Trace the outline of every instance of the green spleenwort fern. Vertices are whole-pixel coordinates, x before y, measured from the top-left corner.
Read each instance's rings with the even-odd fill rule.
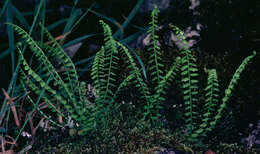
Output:
[[[169,71],[164,75],[163,70],[162,57],[161,59],[162,54],[159,45],[158,36],[155,34],[158,28],[157,21],[159,11],[156,6],[152,13],[152,19],[148,33],[151,37],[148,50],[151,54],[148,63],[151,66],[149,71],[152,77],[151,82],[154,86],[153,88],[150,88],[143,78],[141,71],[128,49],[122,44],[114,40],[110,27],[102,21],[100,21],[101,25],[103,26],[105,38],[105,45],[97,53],[93,64],[91,73],[94,86],[97,96],[95,103],[98,106],[100,106],[98,110],[107,108],[105,106],[113,104],[116,100],[117,96],[124,87],[131,83],[135,85],[141,96],[138,100],[143,103],[143,116],[142,120],[147,120],[153,123],[157,122],[161,116],[160,112],[161,108],[161,103],[165,100],[163,96],[164,96],[168,87],[170,83],[176,75],[176,71],[178,70],[180,60],[179,56],[176,60],[171,66]],[[119,55],[121,55],[126,59],[126,63],[130,71],[128,75],[119,86],[116,86],[116,72],[118,68]]]
[[[193,132],[191,136],[191,140],[195,141],[199,138],[206,136],[206,133],[209,132],[214,129],[217,123],[221,118],[223,114],[223,110],[226,108],[226,104],[229,100],[232,95],[232,93],[234,90],[236,84],[237,84],[241,74],[252,59],[256,56],[256,52],[254,50],[253,54],[245,58],[234,74],[230,82],[228,87],[225,91],[225,95],[222,99],[222,103],[221,104],[217,103],[219,102],[218,98],[219,96],[218,91],[219,93],[218,85],[217,74],[215,70],[209,70],[208,84],[205,90],[207,91],[205,96],[206,100],[205,109],[207,110],[202,119],[203,123],[199,126],[197,130]],[[216,105],[218,105],[217,110],[216,109]],[[215,115],[212,114],[215,112]]]
[[[161,53],[158,41],[158,36],[155,34],[158,28],[157,21],[158,10],[156,6],[152,14],[152,21],[148,33],[151,37],[150,44],[148,49],[151,54],[148,64],[152,66],[150,70],[152,78],[151,83],[155,85],[155,88],[149,88],[147,84],[142,77],[141,70],[137,65],[134,59],[126,47],[112,38],[112,32],[109,26],[101,20],[100,22],[104,30],[104,45],[96,55],[92,68],[91,74],[96,95],[95,101],[91,104],[85,97],[86,88],[84,82],[79,81],[75,67],[68,55],[64,51],[60,45],[51,35],[44,26],[40,25],[42,29],[51,43],[47,45],[41,42],[34,41],[25,30],[15,25],[9,23],[30,48],[30,51],[35,58],[33,62],[38,65],[30,65],[20,50],[22,43],[18,43],[17,48],[19,52],[22,63],[20,71],[20,79],[25,91],[31,91],[31,94],[42,95],[41,99],[45,102],[52,111],[64,117],[70,116],[79,123],[80,129],[80,133],[83,135],[90,131],[95,131],[108,126],[108,120],[110,112],[113,108],[118,96],[123,88],[133,83],[137,88],[141,95],[140,100],[143,106],[142,120],[148,120],[152,122],[158,121],[160,117],[161,102],[165,100],[163,96],[176,75],[180,61],[178,57],[167,73],[163,76],[163,66],[161,62]],[[119,85],[116,81],[118,70],[119,55],[124,56],[127,65],[130,71],[128,75]],[[48,119],[54,124],[61,126],[42,112],[38,112]],[[33,104],[33,97],[28,96],[27,100]],[[45,89],[45,93],[41,94],[41,89]],[[47,79],[50,79],[50,83],[46,84]],[[61,105],[60,109],[56,108]]]
[[[185,121],[187,130],[190,134],[196,128],[193,128],[197,125],[196,121],[198,120],[198,116],[199,114],[197,109],[196,108],[198,101],[198,81],[197,77],[199,76],[195,58],[192,54],[190,50],[188,48],[186,39],[183,32],[176,26],[170,24],[170,26],[177,35],[178,39],[182,41],[184,45],[182,49],[181,50],[181,74],[182,80],[181,78],[182,83],[183,95],[185,107],[185,113],[184,115],[186,116]]]
[[[207,86],[205,89],[206,92],[205,97],[205,103],[203,108],[205,111],[202,118],[202,124],[200,124],[199,129],[196,130],[191,136],[192,138],[196,138],[199,136],[203,137],[206,136],[206,133],[211,131],[212,129],[209,125],[214,115],[213,115],[216,110],[216,106],[219,105],[219,99],[218,101],[219,93],[219,87],[217,73],[215,69],[212,69],[208,70],[208,77]]]
[[[219,85],[216,70],[212,69],[208,70],[208,81],[207,86],[205,89],[206,92],[205,97],[205,103],[203,107],[204,113],[202,113],[202,117],[201,124],[198,123],[199,119],[199,113],[197,107],[199,106],[198,101],[198,80],[196,79],[198,75],[197,70],[196,60],[187,46],[187,42],[183,32],[177,27],[173,25],[170,25],[174,32],[176,32],[178,38],[183,42],[184,46],[181,52],[182,56],[181,63],[181,67],[182,85],[184,98],[185,108],[185,117],[186,115],[185,124],[188,131],[188,138],[190,141],[194,141],[198,142],[201,139],[206,136],[208,132],[212,131],[215,127],[217,123],[223,115],[223,111],[234,90],[234,86],[236,85],[241,74],[249,63],[255,56],[256,52],[254,51],[252,55],[245,58],[239,67],[234,74],[232,79],[228,87],[225,91],[225,95],[222,100],[222,103],[219,103]]]
[[[216,70],[213,69],[208,71],[209,74],[205,97],[206,101],[204,108],[205,112],[202,117],[202,121],[199,120],[198,103],[198,71],[195,59],[188,47],[183,33],[177,26],[169,25],[177,35],[179,39],[183,41],[184,46],[180,53],[180,57],[177,57],[169,70],[164,75],[162,60],[162,52],[159,46],[157,32],[158,28],[157,21],[159,12],[156,6],[152,13],[152,19],[148,33],[150,36],[149,50],[150,56],[148,62],[151,78],[150,82],[144,80],[140,69],[128,49],[122,44],[116,41],[112,36],[112,32],[109,26],[101,20],[100,22],[104,30],[104,45],[97,53],[92,67],[91,74],[93,85],[96,95],[94,102],[90,103],[85,97],[86,88],[84,83],[79,81],[75,67],[71,60],[61,47],[44,27],[41,26],[48,38],[52,43],[48,45],[43,43],[34,41],[25,31],[16,25],[10,24],[29,46],[31,51],[35,57],[35,60],[41,65],[34,67],[29,65],[23,54],[19,51],[22,62],[22,68],[20,71],[21,82],[25,90],[30,91],[39,96],[43,88],[46,92],[42,96],[42,100],[55,112],[59,115],[66,117],[67,114],[80,124],[80,134],[91,134],[90,131],[96,131],[104,129],[109,126],[109,118],[110,114],[114,108],[121,90],[131,84],[134,84],[141,96],[136,100],[141,103],[142,111],[142,121],[146,120],[154,123],[159,121],[161,117],[160,111],[162,107],[161,103],[165,100],[164,96],[168,87],[175,77],[177,72],[181,71],[183,93],[185,106],[185,126],[188,131],[189,139],[194,140],[204,136],[213,129],[221,117],[236,83],[246,66],[256,53],[246,58],[242,63],[234,75],[229,86],[225,92],[225,96],[222,100],[222,104],[218,105],[218,83]],[[117,82],[118,67],[120,58],[124,58],[129,71],[127,77],[120,83]],[[57,105],[62,105],[63,108],[57,109]],[[33,102],[32,98],[28,97],[29,102]],[[40,113],[44,116],[50,119],[46,114]],[[48,78],[50,81],[49,85],[46,83]],[[21,44],[22,43],[18,43],[18,51]],[[214,114],[215,109],[218,108],[217,112]],[[53,120],[52,123],[58,125]]]
[[[158,84],[163,78],[163,71],[162,57],[161,59],[162,53],[159,44],[159,40],[158,42],[159,37],[156,33],[158,29],[158,17],[159,11],[157,7],[156,5],[152,12],[151,17],[152,17],[152,21],[149,24],[150,26],[148,30],[148,34],[150,35],[149,46],[148,51],[151,52],[148,62],[149,66],[150,65],[152,66],[148,68],[151,73],[151,78],[152,83]],[[156,87],[155,90],[159,88],[157,87]]]
[[[21,52],[19,52],[22,62],[22,69],[20,69],[20,74],[23,86],[37,95],[39,95],[42,88],[46,91],[43,95],[42,99],[48,106],[53,111],[58,113],[58,115],[62,115],[65,117],[63,113],[68,112],[68,115],[80,123],[80,129],[84,130],[89,126],[89,122],[87,118],[89,115],[90,106],[88,101],[85,97],[84,91],[86,91],[85,87],[81,86],[84,85],[78,81],[77,73],[76,72],[75,67],[71,60],[61,47],[49,33],[44,27],[44,29],[49,39],[51,39],[52,43],[50,46],[39,42],[34,41],[23,29],[13,24],[8,24],[13,27],[16,32],[20,35],[29,46],[31,51],[36,58],[35,58],[38,63],[42,67],[39,71],[38,67],[35,71],[31,66],[30,66],[25,58]],[[52,77],[49,85],[47,85],[45,79],[51,77]],[[58,105],[62,105],[64,107],[59,110],[57,108]],[[18,51],[21,44],[22,43],[18,43]],[[57,69],[62,69],[62,71],[58,72]]]

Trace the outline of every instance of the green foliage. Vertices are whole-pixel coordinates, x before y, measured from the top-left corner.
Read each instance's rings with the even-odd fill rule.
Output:
[[[216,106],[217,106],[219,102],[218,97],[219,99],[219,86],[218,81],[217,74],[215,69],[210,69],[212,70],[208,70],[208,79],[207,86],[205,89],[206,92],[205,97],[205,103],[203,108],[205,111],[202,118],[202,124],[200,124],[199,129],[198,129],[192,133],[191,137],[196,138],[200,136],[205,137],[207,132],[213,131],[212,130],[212,125],[210,125],[210,123],[213,119],[214,118],[213,115],[214,114],[216,110]]]
[[[198,78],[197,80],[198,75],[198,71],[195,57],[193,56],[191,52],[188,48],[186,39],[183,32],[177,27],[173,25],[169,25],[177,35],[178,39],[182,41],[184,45],[183,49],[181,49],[181,57],[182,55],[181,62],[181,78],[182,83],[183,95],[185,107],[185,114],[186,118],[185,121],[188,133],[189,132],[190,133],[194,130],[194,126],[198,125],[197,124],[196,122],[198,118],[198,111],[196,108],[198,101]]]
[[[16,25],[10,24],[23,40],[25,45],[29,46],[33,61],[29,61],[21,49],[21,41],[17,45],[22,66],[20,70],[20,81],[25,91],[31,91],[31,93],[27,98],[28,101],[36,106],[33,95],[40,96],[40,99],[46,103],[51,110],[66,119],[70,116],[79,123],[79,134],[83,135],[87,134],[95,136],[109,136],[114,127],[118,128],[124,119],[132,125],[149,123],[149,126],[159,126],[164,116],[160,112],[163,108],[162,104],[165,100],[167,90],[180,71],[181,81],[181,87],[183,91],[185,127],[189,141],[195,141],[199,143],[212,131],[224,115],[224,111],[241,74],[249,63],[255,56],[256,52],[245,59],[234,74],[230,83],[221,102],[220,101],[219,86],[217,73],[215,69],[209,69],[207,85],[205,89],[205,104],[199,104],[199,94],[198,67],[196,63],[196,59],[192,52],[187,46],[187,42],[183,32],[177,27],[171,24],[170,26],[177,36],[177,38],[183,42],[184,46],[181,50],[179,56],[175,58],[169,70],[165,71],[162,58],[162,53],[157,32],[159,28],[158,23],[159,10],[156,5],[151,15],[152,19],[147,32],[150,37],[148,49],[149,56],[147,64],[148,72],[148,80],[144,79],[140,69],[128,48],[113,38],[113,34],[111,28],[105,22],[100,21],[104,31],[104,45],[96,54],[91,72],[91,76],[93,83],[95,97],[93,102],[89,102],[86,97],[86,86],[84,82],[80,82],[77,73],[75,66],[70,58],[64,51],[60,44],[55,40],[44,26],[40,25],[43,32],[48,39],[50,44],[35,41],[26,31]],[[120,101],[124,99],[120,94],[124,88],[132,88],[133,85],[136,89],[138,94],[134,101],[136,108],[129,110],[129,105],[123,106]],[[128,71],[125,78],[119,81],[120,73],[119,66],[121,65],[123,59]],[[53,124],[62,128],[62,126],[56,122],[51,117],[44,113],[37,107],[38,112]],[[198,110],[203,106],[202,110]]]
[[[105,45],[101,49],[96,55],[92,69],[92,73],[91,73],[94,85],[95,90],[97,93],[97,97],[94,103],[101,107],[97,110],[104,109],[104,104],[113,105],[117,99],[117,95],[119,94],[121,89],[131,84],[134,84],[140,94],[140,98],[136,101],[142,103],[142,121],[147,120],[154,124],[158,122],[159,118],[161,118],[160,110],[162,109],[161,103],[165,100],[164,95],[166,94],[166,90],[176,74],[176,70],[178,70],[180,60],[179,56],[173,64],[168,72],[164,75],[163,71],[164,67],[162,63],[162,52],[159,46],[158,35],[155,34],[158,29],[158,15],[159,11],[156,6],[152,13],[152,19],[148,33],[151,37],[148,51],[151,53],[149,58],[148,65],[150,65],[149,70],[152,79],[149,83],[144,80],[140,69],[137,65],[134,58],[126,47],[122,43],[117,42],[113,39],[111,30],[109,26],[102,21],[100,22],[103,26],[105,38]],[[117,69],[120,54],[125,60],[125,62],[129,71],[127,77],[116,87],[116,76],[118,68]]]
[[[118,52],[117,48],[116,41],[113,39],[111,30],[107,24],[106,24],[102,21],[100,21],[101,25],[102,25],[104,30],[104,34],[105,38],[104,37],[105,42],[105,46],[104,47],[105,51],[104,60],[104,69],[105,77],[103,81],[104,81],[104,85],[105,87],[104,91],[99,91],[99,97],[98,102],[108,103],[109,102],[112,100],[113,93],[112,91],[115,87],[116,75],[115,71],[117,70],[119,57],[118,56]]]
[[[236,85],[241,74],[249,63],[255,56],[256,52],[254,51],[252,55],[245,58],[239,67],[234,74],[232,79],[228,87],[225,91],[225,95],[222,100],[222,103],[219,103],[219,85],[217,77],[217,74],[215,69],[208,70],[208,81],[207,86],[205,89],[206,92],[205,97],[205,103],[203,107],[203,112],[200,112],[198,109],[200,106],[198,99],[199,90],[198,87],[198,83],[197,77],[199,76],[197,67],[196,60],[187,46],[187,42],[183,32],[177,27],[173,25],[169,25],[177,35],[178,39],[183,42],[184,46],[181,52],[182,57],[181,62],[181,70],[182,82],[183,96],[185,107],[185,111],[184,115],[186,116],[185,123],[188,133],[188,137],[190,141],[203,141],[199,140],[206,136],[208,132],[212,131],[223,115],[223,111],[226,107],[226,104],[230,98],[234,90],[234,86]],[[200,114],[202,114],[202,119],[200,125],[199,122]]]
[[[158,29],[158,17],[159,11],[156,5],[151,15],[152,19],[152,20],[149,24],[150,26],[148,30],[148,34],[150,35],[149,46],[148,51],[151,52],[148,62],[149,66],[150,64],[149,70],[151,73],[151,79],[152,83],[158,84],[163,78],[163,70],[162,57],[162,53],[159,44],[159,40],[158,42],[159,37],[156,33]],[[157,87],[154,89],[156,90],[159,88]]]
[[[234,90],[236,84],[237,84],[241,74],[246,68],[247,66],[252,60],[256,55],[256,53],[254,50],[253,54],[245,58],[240,65],[236,71],[233,75],[233,76],[230,82],[228,87],[225,91],[225,95],[222,99],[222,103],[217,111],[217,115],[215,117],[213,123],[212,121],[212,125],[216,125],[217,121],[221,118],[223,110],[225,109],[226,105],[226,104],[229,100],[232,95],[232,93]]]
[[[21,44],[19,42],[17,47],[19,51],[22,64],[22,69],[20,69],[21,82],[26,89],[33,92],[34,94],[39,95],[42,89],[46,90],[41,99],[46,103],[47,103],[49,108],[56,112],[60,115],[65,111],[70,112],[67,114],[80,123],[81,129],[86,127],[88,121],[86,120],[88,113],[88,102],[85,98],[85,94],[83,93],[85,90],[81,85],[78,79],[75,67],[71,60],[68,56],[56,41],[44,27],[42,26],[48,37],[52,42],[49,46],[45,44],[35,41],[30,37],[28,33],[16,25],[10,24],[19,35],[23,38],[26,43],[30,48],[30,50],[35,57],[36,63],[40,65],[34,69],[34,67],[29,65],[26,59],[23,55],[19,47]],[[49,86],[46,82],[46,79],[51,77]],[[57,107],[60,105],[64,106],[58,110]]]
[[[140,70],[131,54],[125,46],[113,39],[111,29],[103,22],[101,22],[103,26],[105,35],[105,45],[97,54],[92,71],[92,78],[97,91],[102,95],[102,91],[108,91],[115,96],[111,97],[104,92],[101,97],[106,98],[101,102],[109,102],[109,104],[115,103],[118,94],[123,87],[127,87],[130,83],[134,84],[141,96],[138,100],[138,102],[142,102],[143,112],[142,120],[147,120],[153,123],[159,120],[161,116],[160,111],[162,108],[161,103],[165,100],[164,96],[169,85],[169,84],[177,74],[175,73],[180,69],[181,79],[185,109],[184,118],[185,116],[185,126],[188,133],[188,138],[192,141],[197,141],[205,136],[214,129],[216,124],[223,114],[222,111],[225,107],[228,99],[232,94],[227,91],[231,91],[237,82],[237,80],[247,64],[253,58],[255,54],[246,58],[234,75],[229,87],[226,91],[226,95],[223,99],[223,104],[219,103],[219,93],[217,74],[215,69],[208,70],[209,75],[207,87],[205,89],[206,92],[205,97],[205,103],[202,111],[198,110],[201,105],[198,100],[199,94],[198,67],[197,69],[196,59],[188,48],[186,39],[183,32],[177,27],[171,24],[170,26],[177,35],[178,38],[183,42],[184,46],[181,50],[180,55],[171,66],[169,71],[164,76],[163,74],[162,53],[159,46],[158,37],[155,32],[158,28],[157,22],[158,14],[158,10],[156,6],[152,13],[152,19],[148,33],[150,36],[150,42],[148,50],[150,54],[148,62],[151,81],[146,82],[143,78]],[[116,74],[116,66],[111,68],[111,64],[118,64],[117,62],[119,58],[118,56],[112,56],[111,52],[125,57],[127,66],[129,71],[128,75],[116,89],[116,86],[109,83],[104,84],[105,81],[109,81],[108,78]],[[109,64],[105,65],[107,59]],[[113,62],[113,57],[117,61]],[[116,79],[112,78],[112,82]]]

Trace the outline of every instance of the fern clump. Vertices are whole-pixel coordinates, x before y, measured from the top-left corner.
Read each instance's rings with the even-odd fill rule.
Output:
[[[183,96],[185,107],[185,124],[186,126],[188,139],[191,141],[201,141],[209,132],[213,130],[223,115],[223,111],[226,107],[226,104],[230,98],[234,89],[235,85],[236,85],[241,74],[249,63],[255,56],[256,52],[244,59],[239,67],[234,74],[232,79],[228,87],[225,91],[225,95],[222,99],[222,103],[219,99],[220,96],[219,91],[219,86],[216,69],[212,69],[208,70],[208,81],[207,86],[205,89],[206,93],[205,96],[205,103],[203,107],[203,112],[199,112],[198,107],[202,106],[198,102],[199,93],[198,84],[199,82],[197,78],[199,76],[195,57],[191,53],[187,46],[187,42],[183,32],[179,28],[175,26],[170,24],[170,26],[177,35],[178,39],[183,42],[184,46],[181,50],[181,72],[182,82]],[[203,116],[198,116],[201,114]],[[201,118],[201,120],[198,119]]]
[[[62,115],[64,116],[63,112],[68,112],[67,116],[71,116],[72,118],[80,123],[80,129],[86,128],[87,122],[88,111],[90,107],[88,101],[85,97],[84,89],[78,79],[77,73],[74,65],[69,57],[62,48],[50,34],[47,29],[42,26],[47,36],[52,42],[50,45],[35,41],[30,37],[28,33],[21,28],[15,25],[10,24],[19,35],[23,38],[27,45],[29,45],[31,51],[35,58],[36,67],[30,65],[20,50],[19,43],[17,47],[19,51],[22,63],[22,69],[20,69],[21,83],[26,91],[32,91],[35,95],[40,95],[42,88],[46,91],[43,95],[42,99],[48,106],[52,111],[57,112],[59,116]],[[47,79],[50,79],[50,83],[47,85]],[[58,109],[61,104],[62,108]],[[29,100],[32,102],[32,99]]]
[[[91,71],[91,77],[95,95],[93,102],[89,102],[85,95],[87,90],[85,82],[80,82],[77,73],[75,66],[70,58],[64,51],[60,44],[54,39],[44,26],[41,27],[50,43],[45,43],[36,41],[25,31],[16,25],[10,24],[21,37],[25,44],[29,46],[29,50],[32,56],[33,61],[29,61],[25,54],[21,53],[21,41],[17,46],[22,64],[20,71],[20,81],[24,90],[32,92],[27,96],[27,100],[33,104],[35,101],[33,96],[40,96],[41,100],[54,112],[66,119],[69,116],[76,120],[79,125],[79,134],[98,135],[109,135],[108,131],[113,129],[126,121],[134,121],[133,124],[149,124],[149,126],[161,126],[163,118],[162,111],[166,93],[172,82],[174,82],[179,72],[181,79],[181,87],[183,92],[184,110],[183,117],[184,118],[186,136],[189,141],[195,141],[199,143],[214,129],[216,125],[224,115],[224,111],[241,74],[249,63],[255,57],[256,52],[246,58],[235,72],[231,81],[228,87],[225,91],[225,96],[220,100],[218,75],[215,69],[209,69],[207,85],[205,89],[205,104],[200,103],[198,98],[202,95],[199,94],[198,67],[196,63],[196,59],[192,52],[188,47],[184,33],[176,26],[170,24],[170,27],[177,37],[184,45],[180,50],[179,55],[174,58],[169,70],[165,71],[162,57],[163,53],[160,46],[158,33],[159,27],[158,25],[159,11],[156,5],[151,15],[151,19],[147,33],[149,37],[148,51],[149,57],[146,65],[148,69],[148,80],[145,80],[137,63],[135,58],[126,46],[114,39],[112,31],[108,24],[101,20],[100,23],[103,29],[104,37],[104,44],[96,54]],[[137,94],[133,105],[132,109],[128,103],[126,108],[121,102],[123,98],[121,92],[126,88],[135,86]],[[119,67],[123,62],[127,67],[127,71],[123,80],[118,80],[121,72]],[[61,123],[58,123],[38,108],[41,115],[57,126],[63,127]],[[127,116],[135,114],[133,118]],[[131,113],[124,113],[124,110]],[[199,110],[200,106],[204,109]],[[128,110],[130,107],[132,111]]]
[[[102,21],[100,22],[104,30],[105,40],[104,38],[105,44],[101,49],[96,55],[95,60],[92,67],[92,73],[91,73],[95,90],[97,93],[96,104],[103,104],[101,108],[104,108],[104,103],[106,103],[113,106],[113,103],[117,100],[117,96],[123,88],[131,84],[135,86],[140,94],[140,98],[136,100],[142,104],[142,121],[149,121],[153,124],[158,123],[160,118],[162,117],[160,111],[162,108],[162,103],[165,99],[164,96],[168,87],[173,80],[176,75],[179,65],[180,60],[179,56],[173,64],[168,72],[164,73],[164,66],[162,63],[162,52],[160,48],[158,39],[159,39],[158,35],[156,34],[158,30],[158,15],[159,11],[156,5],[152,13],[152,20],[149,24],[150,26],[147,33],[150,37],[150,41],[148,51],[150,55],[148,61],[149,69],[148,73],[150,73],[151,81],[145,81],[142,75],[141,70],[136,63],[135,60],[129,51],[127,47],[113,39],[111,30],[109,26]],[[126,78],[118,85],[115,84],[117,71],[118,61],[120,59],[119,55],[124,59],[129,71]]]

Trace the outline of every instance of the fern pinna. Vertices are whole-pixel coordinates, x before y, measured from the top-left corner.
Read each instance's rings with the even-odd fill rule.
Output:
[[[89,114],[89,104],[87,99],[85,99],[84,88],[82,88],[81,84],[78,80],[77,71],[76,73],[75,67],[71,60],[62,48],[44,27],[43,27],[48,37],[52,42],[50,46],[33,40],[28,33],[21,28],[15,25],[10,24],[14,29],[22,38],[30,48],[30,50],[35,57],[35,63],[39,63],[35,67],[29,64],[23,54],[19,51],[22,63],[22,69],[20,70],[21,82],[28,91],[30,90],[37,95],[40,95],[41,88],[45,88],[45,92],[42,98],[44,102],[48,104],[48,108],[49,107],[60,115],[63,115],[63,113],[68,112],[68,115],[80,123],[80,129],[85,129],[89,124],[87,118]],[[56,106],[63,105],[63,108],[58,110]],[[46,79],[50,78],[50,84],[46,84]],[[17,43],[20,45],[22,43]]]

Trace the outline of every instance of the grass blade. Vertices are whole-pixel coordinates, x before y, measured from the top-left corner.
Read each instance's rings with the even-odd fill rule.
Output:
[[[95,34],[89,34],[82,36],[75,39],[67,43],[63,46],[65,48],[78,43],[79,42],[80,42],[88,38],[97,35]]]
[[[8,88],[7,93],[9,93],[15,88],[16,84],[17,75],[20,68],[21,60],[21,58],[19,58],[17,64],[17,66],[13,74],[12,73],[12,77]],[[42,6],[42,2],[45,0],[41,0],[35,16],[34,17],[33,23],[30,29],[29,34],[30,35],[31,35],[34,28],[36,24],[40,11],[40,10]],[[5,98],[2,107],[1,105],[0,120],[0,124],[1,124],[5,116],[5,114],[7,110],[7,104],[6,106],[7,99]],[[23,54],[26,49],[26,44],[23,48],[22,52]],[[13,92],[11,95],[12,98],[13,94]]]
[[[123,35],[122,34],[122,33],[127,26],[134,17],[144,1],[145,0],[138,0],[137,4],[135,6],[132,11],[131,11],[129,15],[122,25],[122,29],[118,29],[113,36],[116,40],[119,34],[121,36],[121,40]]]
[[[67,22],[68,20],[68,18],[59,20],[56,22],[47,26],[46,29],[47,27],[48,31],[50,31],[63,24]]]
[[[13,28],[9,25],[7,27],[8,38],[9,44],[9,49],[11,56],[11,64],[12,72],[14,72],[15,68],[15,55],[14,50],[15,52],[14,36],[14,32]],[[7,7],[6,17],[6,21],[10,23],[13,23],[13,15],[11,7],[12,5],[10,2]]]
[[[6,0],[1,10],[0,15],[0,20],[1,22],[1,18],[5,11],[10,0]]]
[[[30,29],[30,25],[29,24],[26,20],[23,15],[15,6],[11,5],[11,9],[14,16],[23,26],[26,30],[29,30]]]

